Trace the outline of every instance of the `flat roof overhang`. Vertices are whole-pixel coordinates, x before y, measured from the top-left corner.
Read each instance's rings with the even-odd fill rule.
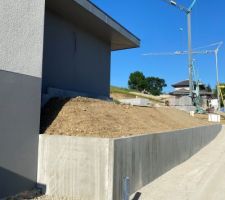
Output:
[[[76,25],[90,32],[105,41],[111,44],[111,50],[119,50],[140,47],[140,39],[138,38],[121,25],[100,9],[88,0],[46,0],[46,8],[73,22]]]

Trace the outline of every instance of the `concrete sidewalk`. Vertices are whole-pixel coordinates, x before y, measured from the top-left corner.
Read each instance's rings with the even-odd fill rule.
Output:
[[[174,168],[168,172],[140,190],[141,195],[139,200],[225,200],[225,127],[223,127],[220,134],[208,145],[188,160],[180,165]]]

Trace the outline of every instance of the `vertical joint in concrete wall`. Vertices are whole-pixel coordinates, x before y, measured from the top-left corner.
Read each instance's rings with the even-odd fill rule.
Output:
[[[109,164],[108,169],[108,193],[107,200],[113,200],[113,190],[114,190],[113,186],[114,174],[114,141],[113,139],[109,139],[109,143],[108,158],[109,159],[108,164]]]

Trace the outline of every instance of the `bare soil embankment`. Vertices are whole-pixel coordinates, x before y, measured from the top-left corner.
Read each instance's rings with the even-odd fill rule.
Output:
[[[122,105],[112,102],[80,97],[69,99],[53,99],[48,102],[42,111],[41,124],[41,132],[44,133],[54,135],[86,136],[103,137],[119,137],[142,134],[169,131],[200,126],[209,125],[208,120],[190,117],[188,113],[167,107],[161,107],[157,108],[151,107],[135,107],[126,105]]]

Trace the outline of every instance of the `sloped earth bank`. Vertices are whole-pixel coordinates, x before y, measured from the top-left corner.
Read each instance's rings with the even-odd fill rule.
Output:
[[[142,134],[169,131],[200,126],[209,125],[206,119],[198,119],[190,117],[188,113],[167,107],[161,107],[157,108],[151,107],[136,107],[125,105],[120,105],[112,102],[80,97],[69,99],[51,99],[42,110],[41,121],[41,133],[65,135],[82,136],[111,137],[119,137]]]

